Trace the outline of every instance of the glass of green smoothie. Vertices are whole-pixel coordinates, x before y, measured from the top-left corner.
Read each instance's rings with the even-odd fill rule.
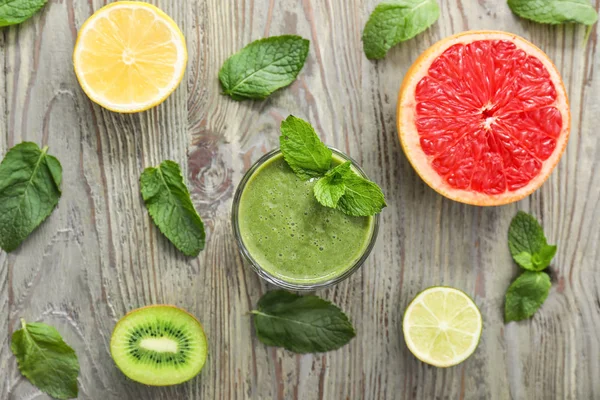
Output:
[[[362,266],[375,244],[379,225],[379,215],[364,217],[349,216],[336,209],[324,207],[314,198],[313,189],[316,179],[305,181],[299,179],[286,162],[280,150],[276,149],[266,154],[255,163],[244,176],[235,194],[232,212],[232,225],[241,253],[260,276],[267,281],[280,287],[292,290],[313,290],[333,285],[348,277]],[[367,179],[365,172],[350,157],[331,147],[333,154],[333,167],[351,160],[353,172]]]

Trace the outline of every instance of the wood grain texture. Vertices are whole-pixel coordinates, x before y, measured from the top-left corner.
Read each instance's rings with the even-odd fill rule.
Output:
[[[14,253],[0,253],[0,400],[47,398],[20,376],[8,345],[19,318],[53,324],[77,351],[81,364],[80,399],[596,399],[600,398],[600,140],[595,124],[600,111],[600,57],[597,24],[586,41],[586,27],[537,25],[514,17],[503,0],[440,0],[442,15],[434,26],[416,38],[393,48],[384,61],[372,62],[365,59],[360,38],[363,26],[378,0],[152,0],[175,19],[186,35],[190,57],[186,80],[162,106],[134,116],[113,114],[91,103],[81,91],[72,69],[71,54],[79,26],[105,2],[98,0],[51,0],[41,13],[19,26],[0,30],[0,154],[24,139],[46,144],[64,167],[63,197],[51,217]],[[397,93],[404,73],[418,55],[437,40],[465,29],[509,30],[531,40],[549,54],[563,75],[573,110],[572,135],[567,150],[555,172],[539,191],[517,204],[495,208],[477,208],[446,200],[427,187],[416,175],[402,153],[396,136],[395,113]],[[365,266],[348,280],[319,294],[339,304],[353,319],[358,336],[347,346],[333,353],[301,356],[259,344],[247,313],[268,288],[241,260],[231,231],[230,210],[235,187],[252,162],[277,145],[279,122],[291,113],[310,120],[326,142],[353,156],[383,189],[388,199],[376,248]],[[153,303],[171,303],[189,310],[203,322],[209,339],[210,357],[199,378],[175,387],[150,389],[127,380],[114,366],[107,348],[115,322],[130,309]],[[483,314],[485,325],[481,344],[472,358],[453,369],[436,369],[418,362],[405,347],[401,332],[401,318],[408,303],[422,288],[442,284],[458,287],[473,295]],[[296,83],[265,101],[237,103],[221,95],[216,75],[224,59],[254,39],[286,33],[299,34],[311,40],[310,56]],[[185,168],[195,203],[207,226],[207,249],[195,260],[180,255],[151,222],[140,199],[138,179],[142,169],[168,158],[178,161]],[[521,209],[540,217],[550,242],[560,247],[551,269],[553,286],[548,300],[531,321],[503,324],[503,293],[518,271],[510,258],[506,236],[511,218]]]

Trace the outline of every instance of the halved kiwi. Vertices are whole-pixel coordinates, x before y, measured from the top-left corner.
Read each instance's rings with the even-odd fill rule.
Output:
[[[112,335],[110,347],[112,357],[119,369],[128,377],[133,380],[147,385],[158,386],[172,385],[184,382],[196,376],[201,370],[205,363],[207,355],[207,341],[201,324],[195,317],[183,310],[174,306],[166,305],[154,305],[133,310],[124,316],[116,325]]]

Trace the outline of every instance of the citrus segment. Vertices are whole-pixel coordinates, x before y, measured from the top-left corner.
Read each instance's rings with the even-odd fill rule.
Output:
[[[407,73],[400,92],[398,107],[398,127],[403,149],[420,176],[433,188],[449,198],[471,204],[486,205],[506,204],[528,195],[542,184],[558,161],[566,145],[569,132],[569,114],[566,94],[558,72],[545,54],[530,43],[512,34],[501,32],[468,32],[445,39],[434,45],[419,58]]]
[[[171,18],[159,9],[147,3],[122,1],[101,8],[86,21],[80,30],[74,52],[74,64],[77,77],[84,91],[95,102],[108,109],[119,112],[136,112],[145,110],[161,103],[172,93],[182,80],[187,62],[187,54],[185,40],[179,28]]]
[[[478,345],[482,329],[482,320],[481,315],[473,300],[460,290],[446,287],[433,287],[425,290],[416,296],[405,311],[403,322],[403,330],[406,343],[409,349],[419,360],[438,367],[447,367],[455,365],[463,361],[473,353]]]

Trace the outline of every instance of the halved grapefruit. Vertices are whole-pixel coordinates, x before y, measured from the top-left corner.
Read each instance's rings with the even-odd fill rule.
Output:
[[[558,162],[566,146],[569,134],[570,116],[566,91],[559,73],[546,54],[528,41],[511,33],[491,31],[471,31],[449,37],[435,44],[422,54],[407,72],[400,90],[397,110],[399,137],[406,156],[422,179],[437,192],[453,200],[465,203],[484,206],[501,205],[520,200],[540,187]]]

